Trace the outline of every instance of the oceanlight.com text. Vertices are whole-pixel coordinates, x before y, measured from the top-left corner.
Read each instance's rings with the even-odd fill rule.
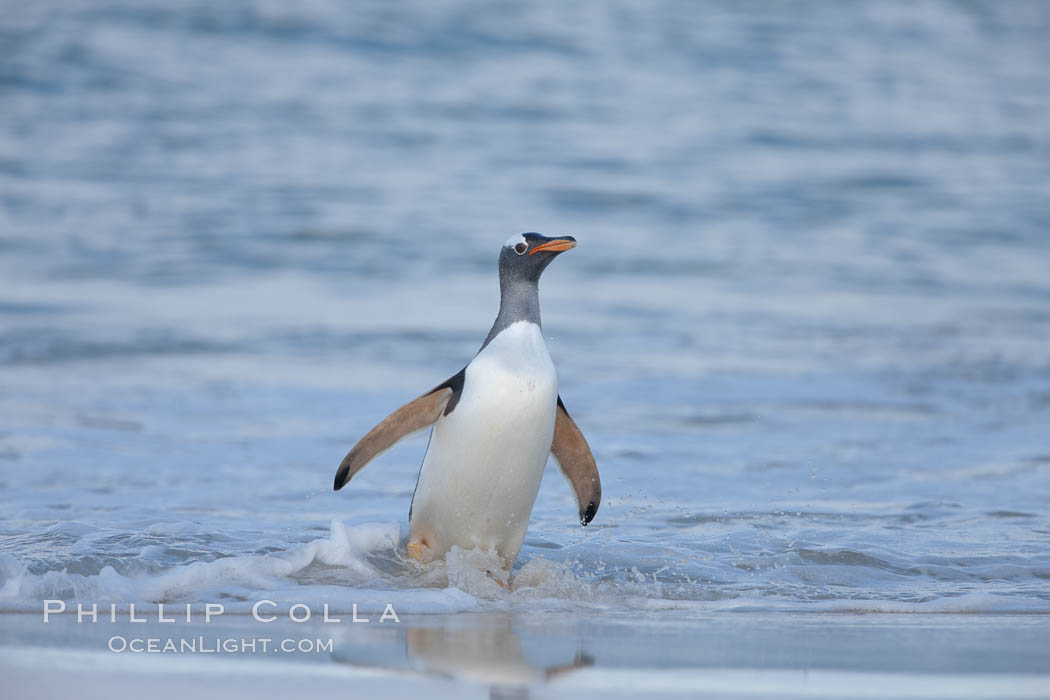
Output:
[[[126,637],[117,635],[110,638],[108,642],[109,650],[116,653],[201,653],[205,654],[272,653],[278,654],[307,653],[324,653],[331,654],[334,650],[334,643],[332,639],[316,639],[230,638],[200,636],[189,638],[154,638]]]

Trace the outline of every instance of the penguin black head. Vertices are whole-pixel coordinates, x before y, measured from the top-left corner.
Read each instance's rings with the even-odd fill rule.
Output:
[[[558,237],[548,237],[532,232],[512,235],[505,243],[499,256],[499,268],[501,280],[510,279],[524,280],[535,283],[543,271],[558,254],[576,247],[576,239],[570,236]]]

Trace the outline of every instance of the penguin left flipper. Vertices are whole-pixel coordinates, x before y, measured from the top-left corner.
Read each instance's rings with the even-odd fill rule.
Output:
[[[587,442],[579,428],[569,415],[559,395],[557,401],[555,428],[551,451],[562,471],[574,489],[579,509],[580,524],[585,526],[592,520],[599,507],[601,495],[601,488],[599,475],[595,460]]]
[[[359,471],[371,461],[394,446],[397,442],[430,426],[444,413],[449,414],[457,403],[462,392],[465,375],[465,368],[446,381],[393,412],[364,436],[349,452],[340,464],[334,479],[334,490],[339,490]]]

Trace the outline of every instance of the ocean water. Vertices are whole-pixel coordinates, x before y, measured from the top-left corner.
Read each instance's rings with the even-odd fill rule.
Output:
[[[260,599],[410,613],[549,612],[655,615],[670,612],[1050,613],[1050,71],[1050,6],[1045,3],[696,3],[234,2],[32,2],[5,8],[0,36],[0,610],[39,611],[42,599],[149,604],[221,601],[234,611]],[[545,330],[565,402],[591,443],[602,475],[604,499],[592,525],[579,528],[572,493],[551,463],[508,591],[484,576],[485,554],[455,551],[446,562],[421,567],[403,558],[407,511],[427,436],[407,441],[369,466],[341,493],[331,491],[333,472],[352,443],[392,409],[458,371],[477,350],[498,308],[496,254],[510,233],[574,234],[581,244],[550,267],[540,288]]]

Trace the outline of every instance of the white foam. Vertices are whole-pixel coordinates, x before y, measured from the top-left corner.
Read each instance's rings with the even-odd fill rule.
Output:
[[[161,603],[204,603],[222,600],[228,612],[247,611],[256,600],[273,600],[280,611],[300,602],[317,609],[327,603],[332,611],[380,612],[390,603],[401,613],[448,613],[479,609],[509,609],[535,611],[599,610],[724,612],[943,613],[1050,613],[1050,601],[986,593],[970,593],[918,602],[880,599],[797,600],[772,596],[739,597],[712,584],[667,582],[639,573],[601,579],[581,565],[558,562],[537,556],[526,561],[508,580],[501,572],[497,553],[454,547],[445,560],[422,565],[403,557],[399,523],[367,523],[348,526],[333,520],[328,536],[270,554],[234,556],[179,565],[151,573],[121,573],[110,565],[91,575],[52,570],[36,575],[14,557],[0,552],[0,610],[39,611],[42,600],[111,604],[124,611],[131,602],[146,611]],[[160,524],[147,528],[153,533],[184,532],[185,524]],[[161,554],[156,545],[145,545],[138,559],[161,561]]]
[[[84,602],[115,603],[121,608],[132,602],[146,607],[163,602],[187,602],[194,603],[233,598],[225,607],[231,611],[249,607],[255,600],[266,599],[289,605],[297,603],[328,603],[332,609],[350,610],[353,603],[361,610],[382,611],[387,603],[397,601],[399,610],[407,612],[452,612],[476,607],[475,597],[453,588],[446,590],[398,588],[395,578],[378,570],[365,558],[368,553],[387,551],[396,553],[400,540],[400,529],[398,523],[371,523],[347,527],[339,521],[332,521],[329,536],[273,554],[226,557],[212,561],[200,561],[174,567],[155,574],[122,575],[111,566],[106,566],[93,576],[58,571],[31,574],[12,556],[0,553],[0,608],[11,610],[39,610],[40,600],[51,599]],[[338,568],[337,574],[347,585],[300,584],[294,579],[314,563]]]

